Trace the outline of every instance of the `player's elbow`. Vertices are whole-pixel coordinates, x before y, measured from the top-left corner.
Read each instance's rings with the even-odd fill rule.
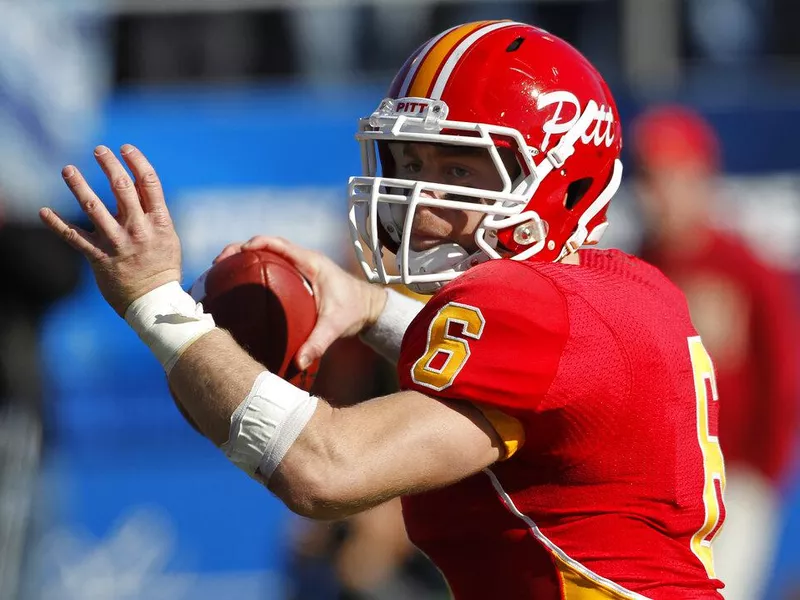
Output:
[[[343,479],[337,475],[334,469],[326,468],[318,463],[282,465],[270,481],[270,488],[292,512],[304,517],[317,520],[332,520],[346,517],[358,511],[358,503],[342,483]]]
[[[364,473],[362,462],[364,449],[352,440],[357,439],[337,416],[337,411],[318,407],[314,418],[302,435],[289,449],[271,476],[269,487],[293,512],[308,518],[321,520],[340,519],[356,513],[365,508],[365,498],[371,491],[371,485]]]

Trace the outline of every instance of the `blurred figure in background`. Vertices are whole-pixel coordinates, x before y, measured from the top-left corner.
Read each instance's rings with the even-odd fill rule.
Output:
[[[56,178],[42,177],[40,173],[58,168],[75,146],[83,143],[94,127],[104,90],[106,55],[100,51],[102,35],[99,16],[80,11],[79,2],[50,3],[39,0],[4,2],[0,22],[0,171],[0,375],[0,599],[14,600],[26,583],[22,576],[35,534],[37,517],[32,514],[43,451],[52,440],[50,433],[54,427],[43,391],[40,346],[40,325],[47,310],[77,287],[82,264],[79,255],[62,243],[55,243],[36,218],[36,206],[46,198],[58,203],[63,193]]]
[[[51,305],[71,292],[77,284],[80,271],[79,255],[62,243],[54,242],[51,235],[38,224],[21,221],[6,221],[2,215],[3,201],[0,195],[0,280],[2,284],[0,295],[0,546],[2,550],[0,564],[0,599],[16,599],[21,580],[20,576],[31,536],[32,510],[43,444],[50,436],[43,435],[50,424],[43,409],[42,376],[40,369],[39,334],[40,322],[45,312]]]
[[[702,336],[716,367],[720,408],[719,435],[727,466],[726,523],[715,545],[717,573],[726,584],[724,595],[729,600],[757,600],[770,574],[780,526],[780,487],[789,473],[798,416],[798,305],[788,276],[761,262],[737,237],[722,228],[725,224],[716,220],[715,202],[719,193],[720,147],[714,131],[699,115],[679,106],[652,108],[633,123],[633,154],[638,171],[636,194],[648,231],[640,254],[670,277],[685,293],[696,328]]]
[[[765,21],[770,8],[771,0],[687,0],[685,4],[689,29],[692,44],[702,57],[721,65],[733,65],[741,67],[749,64],[763,53],[767,31]]]

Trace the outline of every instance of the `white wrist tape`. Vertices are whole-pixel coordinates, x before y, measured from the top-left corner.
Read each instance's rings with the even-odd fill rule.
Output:
[[[177,280],[156,288],[133,302],[125,312],[125,320],[153,352],[168,374],[182,353],[195,341],[215,328],[213,317],[209,314],[203,312],[202,305],[195,302],[190,295],[183,290]]]
[[[233,413],[228,441],[220,447],[229,459],[252,477],[266,483],[289,449],[308,423],[316,409],[318,399],[268,371],[264,371],[257,377],[249,394]]]
[[[423,303],[389,288],[387,292],[387,299],[386,304],[378,319],[374,325],[361,333],[361,339],[376,351],[393,363],[397,363],[400,353],[400,348],[405,331],[423,307]]]

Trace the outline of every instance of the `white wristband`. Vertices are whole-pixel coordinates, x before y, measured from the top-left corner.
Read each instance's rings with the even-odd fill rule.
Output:
[[[361,339],[377,352],[396,365],[399,358],[401,344],[406,330],[423,307],[423,303],[402,294],[388,287],[387,292],[387,300],[384,308],[375,324],[361,333]]]
[[[268,371],[264,371],[257,377],[249,394],[232,414],[228,441],[221,446],[229,460],[252,477],[266,484],[273,473],[315,412],[318,399]]]
[[[125,312],[125,320],[134,330],[150,349],[161,363],[168,374],[182,353],[195,341],[215,328],[213,317],[209,314],[203,312],[202,305],[195,302],[193,298],[183,290],[177,280],[156,288],[133,302]]]

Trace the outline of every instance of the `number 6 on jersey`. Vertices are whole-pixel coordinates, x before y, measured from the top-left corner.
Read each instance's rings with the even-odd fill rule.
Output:
[[[480,340],[485,324],[483,316],[478,308],[454,302],[450,302],[441,308],[431,322],[428,332],[428,339],[425,353],[412,366],[412,380],[418,384],[439,391],[449,387],[470,357],[469,339]],[[451,324],[462,324],[463,330],[457,334],[450,333]]]

